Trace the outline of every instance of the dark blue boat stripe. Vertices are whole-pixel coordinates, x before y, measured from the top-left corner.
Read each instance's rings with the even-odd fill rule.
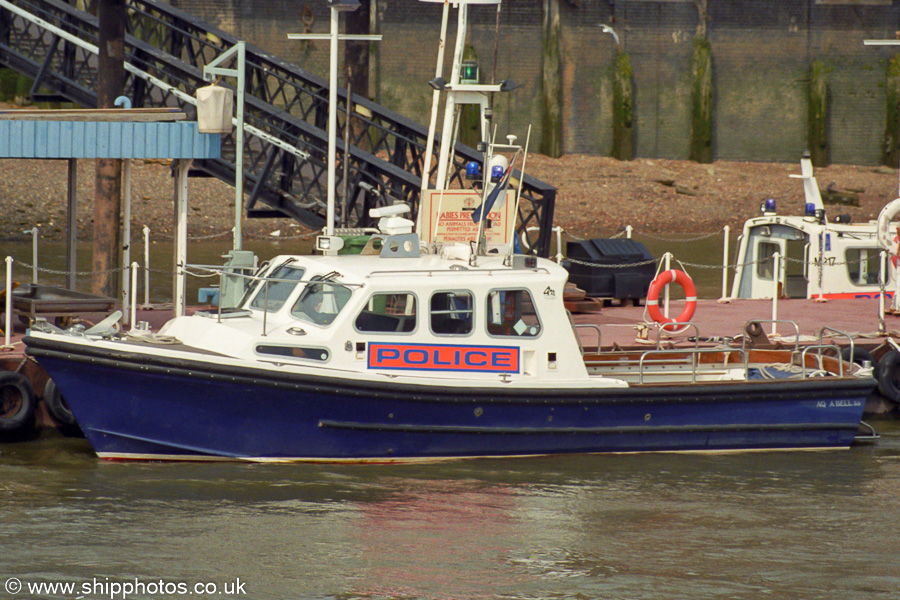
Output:
[[[530,435],[553,434],[586,434],[590,435],[603,434],[711,433],[757,432],[774,431],[809,431],[854,430],[858,429],[858,424],[838,423],[759,424],[703,425],[663,426],[652,427],[634,426],[608,427],[490,427],[404,424],[346,422],[329,420],[320,420],[319,427],[329,428],[370,431],[392,431],[412,433],[485,434],[525,434]]]

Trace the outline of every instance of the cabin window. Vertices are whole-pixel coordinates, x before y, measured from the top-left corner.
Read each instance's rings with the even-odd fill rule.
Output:
[[[430,301],[430,324],[432,332],[436,334],[455,334],[459,335],[471,333],[473,326],[474,301],[471,292],[465,291],[446,291],[433,294]]]
[[[764,242],[760,242],[757,247],[757,276],[762,279],[771,280],[774,278],[774,254],[781,251],[778,243]]]
[[[295,358],[322,361],[326,361],[329,357],[329,353],[327,349],[321,348],[293,346],[263,345],[257,345],[256,352],[260,354],[280,357]]]
[[[878,284],[879,280],[879,269],[880,251],[876,248],[848,248],[845,253],[845,261],[849,278],[852,284],[861,286]],[[890,271],[886,269],[886,274]]]
[[[378,293],[372,295],[363,309],[355,319],[355,328],[361,332],[389,332],[405,333],[412,332],[416,327],[416,297],[410,293]]]
[[[488,313],[487,318],[487,330],[489,334],[499,336],[524,337],[535,337],[541,332],[541,326],[531,294],[527,290],[515,289],[493,290],[489,292],[487,300]]]
[[[320,325],[330,325],[346,304],[351,295],[351,290],[344,286],[326,281],[321,276],[315,276],[306,286],[291,310],[292,316],[305,321]]]
[[[279,310],[283,305],[305,273],[305,269],[293,267],[283,264],[267,275],[265,281],[261,281],[257,287],[257,291],[250,305],[251,308],[273,312]]]

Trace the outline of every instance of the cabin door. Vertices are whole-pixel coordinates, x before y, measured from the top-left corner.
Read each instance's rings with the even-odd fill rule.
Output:
[[[808,283],[808,250],[809,244],[806,239],[790,239],[785,242],[784,280],[784,296],[791,298],[806,298]]]
[[[808,243],[806,239],[786,239],[782,237],[762,237],[757,240],[756,251],[757,266],[753,284],[753,292],[750,297],[759,298],[771,298],[773,281],[775,274],[773,254],[777,252],[781,257],[778,273],[778,292],[780,296],[792,298],[807,298],[808,284],[808,271],[807,265]]]

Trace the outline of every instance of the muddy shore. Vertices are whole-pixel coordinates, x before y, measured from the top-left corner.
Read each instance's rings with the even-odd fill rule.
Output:
[[[746,219],[757,214],[764,199],[775,198],[781,212],[796,213],[803,205],[802,181],[789,176],[800,172],[799,157],[796,163],[773,163],[718,161],[706,165],[683,160],[643,159],[620,161],[604,156],[566,155],[556,160],[532,153],[527,159],[526,172],[558,188],[554,222],[578,238],[611,236],[626,225],[651,233],[705,233],[720,230],[725,224],[738,231]],[[65,232],[66,202],[66,160],[0,160],[0,241],[29,239],[23,232],[37,226],[43,239],[63,239]],[[815,171],[820,188],[834,190],[859,204],[828,206],[829,215],[847,214],[855,221],[874,220],[885,203],[898,196],[898,169],[874,166],[832,165]],[[170,161],[159,160],[133,161],[132,222],[136,232],[146,224],[157,235],[172,235],[174,183]],[[213,178],[192,178],[189,185],[189,236],[227,235],[234,222],[234,189]],[[91,238],[94,185],[94,160],[81,160],[78,169],[78,238]],[[243,226],[246,238],[266,238],[277,232],[282,237],[307,233],[307,228],[289,219],[245,219]]]

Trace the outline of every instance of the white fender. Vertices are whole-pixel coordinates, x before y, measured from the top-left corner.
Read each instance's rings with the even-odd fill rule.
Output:
[[[900,279],[900,265],[898,259],[900,252],[900,228],[891,232],[891,225],[900,212],[900,198],[896,198],[886,205],[881,211],[877,219],[876,234],[879,246],[887,252],[890,259],[887,267],[890,271],[890,277],[895,286]],[[900,290],[895,287],[892,305],[894,310],[900,310]]]
[[[900,198],[897,198],[886,205],[881,211],[877,220],[877,239],[880,246],[891,254],[896,254],[896,244],[893,233],[890,230],[890,225],[900,213]]]

